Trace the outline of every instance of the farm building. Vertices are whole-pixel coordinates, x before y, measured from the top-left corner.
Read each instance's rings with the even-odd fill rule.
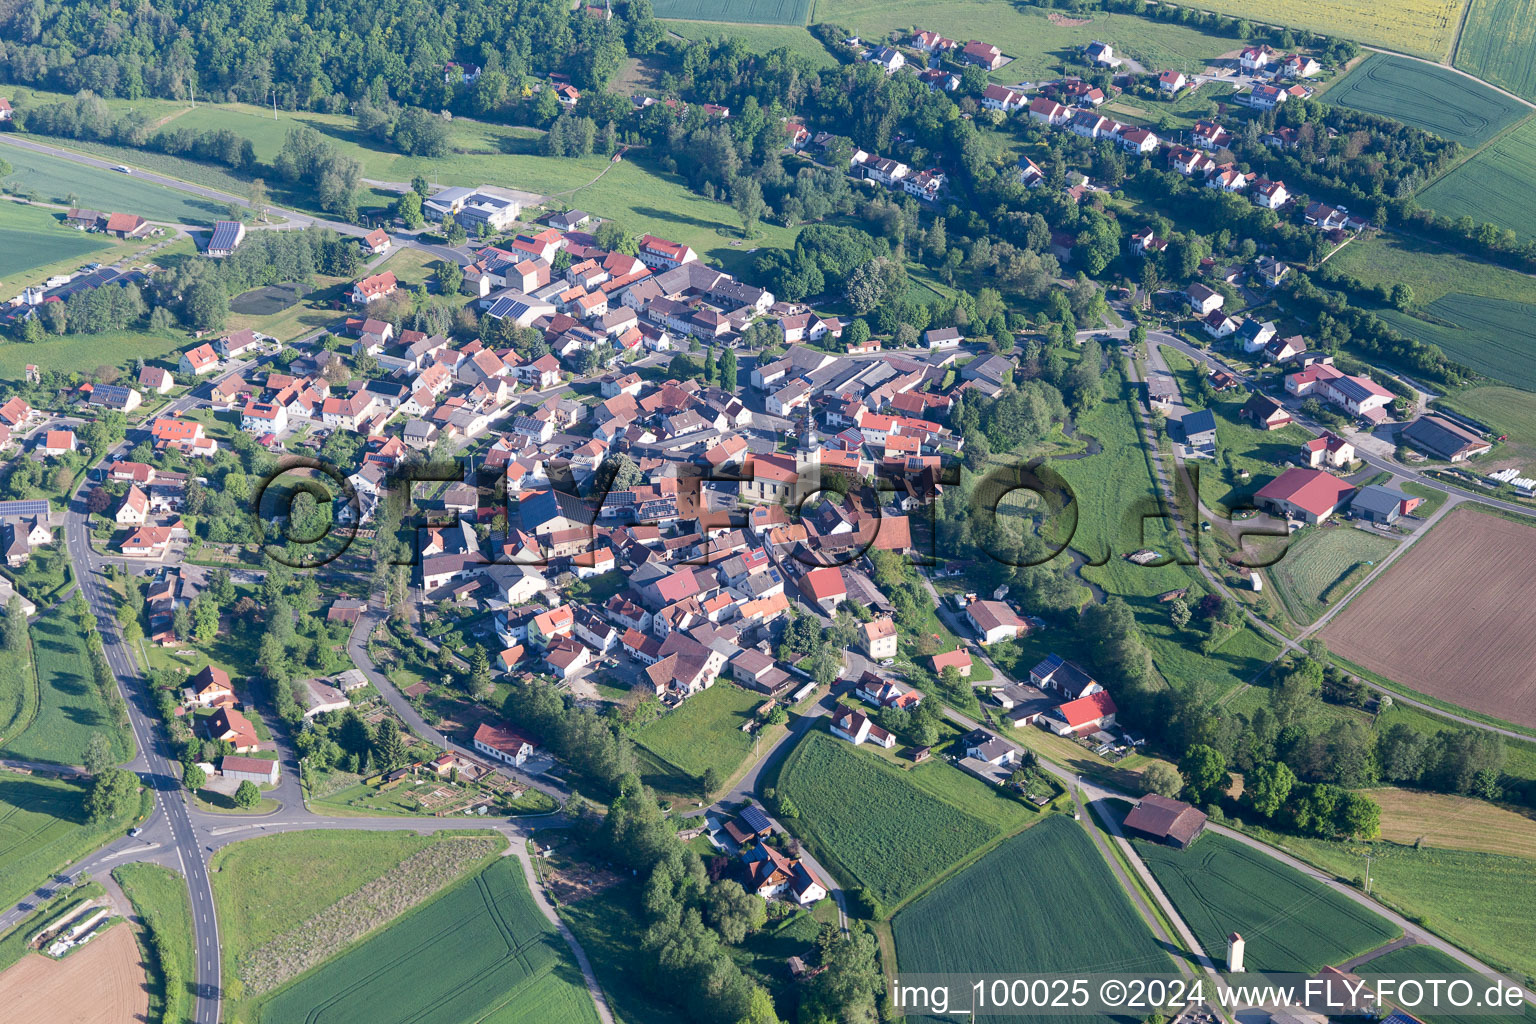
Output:
[[[1028,631],[1028,626],[1005,602],[989,600],[976,600],[966,606],[965,613],[967,619],[980,636],[981,644],[988,645],[1012,639]]]
[[[220,773],[226,780],[249,781],[258,784],[275,785],[279,779],[280,767],[278,761],[228,755],[221,758],[219,764]]]
[[[1160,842],[1181,848],[1188,848],[1204,829],[1208,816],[1188,803],[1148,793],[1128,814],[1124,823],[1127,828]]]
[[[1394,525],[1402,515],[1409,513],[1420,504],[1421,499],[1407,495],[1393,488],[1373,484],[1362,487],[1351,501],[1350,512],[1353,517],[1381,525]]]
[[[1345,481],[1319,469],[1290,468],[1257,492],[1255,499],[1257,505],[1283,517],[1300,519],[1313,524],[1322,522],[1350,500],[1355,488]]]
[[[1204,449],[1214,447],[1216,439],[1216,425],[1213,412],[1207,408],[1186,413],[1180,420],[1186,443],[1189,447]]]
[[[1433,457],[1452,462],[1459,462],[1488,452],[1492,447],[1490,443],[1468,430],[1441,416],[1425,415],[1406,425],[1401,432],[1402,437],[1407,443]]]

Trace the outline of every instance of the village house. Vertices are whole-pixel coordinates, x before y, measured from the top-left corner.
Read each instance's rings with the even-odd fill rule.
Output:
[[[844,706],[834,712],[830,726],[832,734],[857,746],[866,742],[870,742],[887,749],[895,745],[895,737],[885,730],[874,724],[863,712]]]
[[[975,600],[966,605],[965,614],[967,621],[978,634],[983,645],[989,645],[1013,639],[1028,631],[1028,626],[1005,602],[992,600]]]
[[[1309,440],[1302,445],[1298,457],[1301,464],[1309,468],[1340,468],[1349,466],[1355,459],[1355,449],[1353,444],[1326,430],[1321,436]]]
[[[218,366],[219,358],[212,345],[204,343],[182,353],[178,363],[178,373],[197,376],[213,372]]]
[[[394,293],[398,286],[398,281],[393,272],[385,272],[366,277],[356,283],[350,294],[350,300],[354,305],[363,306],[383,299]]]
[[[488,756],[516,767],[521,767],[537,748],[534,742],[509,726],[482,723],[477,728],[472,740],[473,748]]]

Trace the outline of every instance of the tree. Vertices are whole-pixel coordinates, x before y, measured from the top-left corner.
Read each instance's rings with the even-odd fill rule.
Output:
[[[105,734],[93,731],[83,756],[83,764],[87,772],[93,776],[98,776],[108,768],[113,766],[111,744]]]
[[[374,743],[374,756],[381,770],[391,770],[405,761],[407,750],[399,725],[393,718],[387,717],[379,722]]]
[[[740,944],[746,936],[759,930],[766,922],[767,914],[765,901],[754,894],[747,893],[739,883],[733,880],[725,880],[712,883],[707,898],[708,921],[719,931],[725,941],[733,945]]]
[[[253,218],[265,222],[267,218],[269,203],[269,194],[263,178],[253,178],[249,187],[249,207]]]
[[[413,230],[420,228],[424,222],[422,211],[422,195],[414,190],[402,194],[395,204],[395,212],[406,228]]]
[[[1377,803],[1364,795],[1352,792],[1345,792],[1340,798],[1335,814],[1336,830],[1345,837],[1363,840],[1375,839],[1379,836],[1381,809]]]
[[[1297,780],[1290,768],[1281,760],[1257,766],[1249,775],[1245,783],[1244,800],[1259,814],[1272,819],[1286,803]]]
[[[248,779],[241,782],[234,795],[234,802],[239,808],[247,810],[253,809],[258,806],[262,798],[258,786]]]
[[[701,777],[701,790],[702,798],[707,800],[713,792],[719,789],[722,783],[719,772],[715,767],[711,766],[706,768]]]
[[[755,985],[752,989],[746,1014],[739,1019],[735,1024],[780,1024],[771,995],[761,985]]]
[[[13,594],[6,605],[3,626],[3,637],[4,647],[7,652],[14,655],[23,653],[27,647],[28,629],[27,621],[18,595]]]
[[[1141,774],[1141,785],[1147,792],[1170,798],[1177,797],[1183,786],[1183,780],[1178,771],[1164,762],[1158,761],[1148,766]]]
[[[760,184],[756,179],[748,177],[739,177],[733,187],[733,205],[742,223],[743,229],[743,237],[750,238],[755,235],[758,222],[766,209]]]
[[[86,809],[92,823],[100,823],[123,817],[132,812],[138,802],[139,780],[133,773],[121,768],[109,767],[96,776],[86,799]]]
[[[205,770],[197,763],[189,759],[183,763],[183,783],[189,791],[195,791],[200,789],[205,785],[207,780]]]
[[[460,293],[464,280],[463,268],[455,262],[447,261],[440,261],[433,266],[439,286],[440,294],[452,296]]]
[[[1227,778],[1227,768],[1225,758],[1220,752],[1205,744],[1193,744],[1179,762],[1179,769],[1194,802],[1203,804],[1209,798],[1216,796],[1225,786]]]
[[[487,652],[484,647],[476,644],[471,651],[470,660],[469,687],[473,696],[481,700],[490,695],[493,690],[492,673]]]

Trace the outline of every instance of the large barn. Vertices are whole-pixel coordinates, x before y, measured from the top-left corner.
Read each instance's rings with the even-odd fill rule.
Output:
[[[1182,849],[1190,846],[1205,827],[1207,816],[1190,804],[1155,794],[1147,794],[1128,814],[1124,823],[1126,827],[1147,837]]]

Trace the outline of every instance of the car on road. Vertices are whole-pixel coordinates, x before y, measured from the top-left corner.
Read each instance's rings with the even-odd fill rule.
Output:
[[[121,173],[130,174],[132,173],[132,169],[125,165],[117,165],[114,170]]]
[[[135,827],[129,830],[128,835],[130,837],[138,837],[143,831],[142,827]]]

